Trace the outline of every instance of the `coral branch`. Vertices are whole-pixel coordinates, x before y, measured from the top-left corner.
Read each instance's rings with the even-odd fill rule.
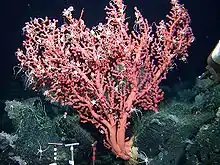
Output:
[[[19,49],[16,53],[21,67],[26,73],[30,81],[31,86],[34,90],[41,91],[54,102],[59,102],[64,105],[70,105],[79,113],[82,122],[89,122],[95,125],[99,131],[105,135],[104,143],[106,147],[110,148],[116,155],[124,159],[129,159],[131,150],[132,138],[125,135],[129,119],[134,108],[138,108],[157,111],[159,102],[163,99],[163,91],[158,87],[161,80],[166,78],[167,71],[175,65],[176,58],[185,61],[187,55],[187,50],[194,38],[190,26],[190,18],[186,9],[175,0],[171,1],[172,8],[165,21],[162,21],[157,24],[149,25],[148,21],[142,15],[136,7],[135,10],[135,16],[136,18],[133,30],[129,31],[125,15],[125,11],[126,7],[121,0],[111,0],[106,8],[106,24],[100,23],[90,29],[87,28],[83,20],[83,10],[79,19],[72,17],[73,8],[71,7],[62,11],[66,22],[60,27],[57,26],[57,20],[53,20],[36,18],[26,24],[23,30],[26,38],[23,44],[24,50]]]

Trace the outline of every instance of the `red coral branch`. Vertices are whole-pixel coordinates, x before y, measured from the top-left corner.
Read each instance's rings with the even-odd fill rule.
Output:
[[[29,82],[34,90],[43,90],[43,93],[53,101],[59,102],[66,105],[71,105],[80,115],[82,122],[89,122],[95,125],[105,136],[104,145],[109,148],[118,156],[124,159],[129,159],[132,139],[125,136],[128,120],[135,107],[157,111],[158,104],[163,98],[163,92],[158,86],[162,79],[166,79],[166,74],[171,67],[175,64],[175,59],[180,59],[184,60],[187,55],[187,50],[194,38],[190,26],[189,28],[190,19],[186,9],[175,0],[171,0],[172,8],[165,21],[162,21],[157,25],[150,26],[147,20],[141,14],[136,7],[135,12],[136,19],[133,30],[129,33],[128,24],[125,20],[125,6],[121,0],[111,0],[108,7],[106,7],[106,24],[101,23],[91,29],[87,28],[82,18],[83,10],[79,19],[73,18],[71,12],[73,8],[65,9],[63,13],[65,18],[65,22],[61,27],[57,27],[57,20],[53,20],[37,18],[27,23],[23,29],[27,39],[23,42],[24,50],[18,49],[17,56],[21,67],[29,78]]]

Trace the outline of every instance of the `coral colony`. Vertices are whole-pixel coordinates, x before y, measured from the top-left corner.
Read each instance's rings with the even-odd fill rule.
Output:
[[[190,25],[190,18],[188,13],[184,6],[179,4],[177,0],[171,0],[171,10],[167,16],[165,21],[161,21],[157,24],[150,25],[137,8],[134,8],[136,19],[132,30],[128,30],[128,23],[126,19],[125,12],[126,7],[121,0],[111,0],[105,9],[106,13],[106,22],[99,24],[91,29],[86,26],[83,20],[83,11],[78,19],[72,17],[72,7],[63,11],[65,21],[63,25],[58,28],[56,19],[50,20],[47,18],[36,18],[26,23],[23,29],[26,38],[23,43],[23,47],[16,52],[20,68],[25,72],[28,77],[28,82],[31,86],[33,90],[40,91],[53,102],[58,102],[64,105],[71,105],[79,114],[82,122],[88,122],[94,125],[105,136],[104,145],[112,151],[118,157],[127,160],[131,158],[132,137],[126,137],[125,133],[132,113],[139,109],[157,111],[159,102],[163,99],[163,91],[158,87],[161,80],[166,79],[166,74],[175,64],[176,59],[185,61],[187,56],[187,50],[194,39]]]

